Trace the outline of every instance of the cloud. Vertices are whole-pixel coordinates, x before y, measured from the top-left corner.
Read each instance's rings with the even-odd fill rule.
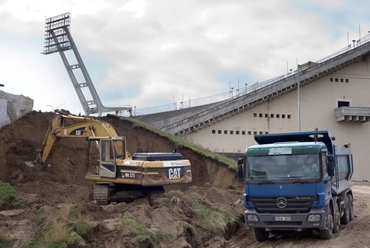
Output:
[[[68,12],[72,13],[71,33],[101,99],[104,105],[131,105],[140,108],[198,98],[228,92],[230,86],[235,89],[284,74],[290,69],[295,69],[297,63],[316,61],[346,46],[349,40],[358,38],[360,23],[364,36],[370,27],[363,7],[346,1],[332,0],[327,2],[317,1],[244,1],[240,0],[232,1],[174,1],[166,0],[150,1],[138,0],[128,1],[76,0],[47,2],[39,0],[30,2],[18,0],[16,1],[0,2],[0,42],[4,45],[0,52],[7,54],[6,58],[0,58],[0,65],[6,66],[8,72],[1,76],[1,81],[6,84],[4,90],[19,92],[34,97],[36,106],[43,109],[51,103],[57,105],[66,102],[64,107],[82,111],[76,94],[61,60],[57,53],[44,56],[40,55],[43,43],[44,18]],[[48,98],[28,85],[41,85],[51,91],[55,98]],[[19,85],[17,89],[9,85]]]

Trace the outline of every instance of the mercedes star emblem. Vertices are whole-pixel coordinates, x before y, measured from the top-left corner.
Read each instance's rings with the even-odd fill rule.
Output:
[[[286,207],[287,205],[287,199],[283,197],[279,197],[276,201],[276,204],[278,208],[282,209]]]

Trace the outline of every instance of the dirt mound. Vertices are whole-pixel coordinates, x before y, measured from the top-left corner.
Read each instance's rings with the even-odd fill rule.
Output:
[[[171,243],[177,240],[185,247],[189,244],[194,247],[202,247],[204,242],[213,238],[214,234],[219,231],[219,235],[231,237],[230,230],[238,229],[240,220],[236,218],[242,211],[241,200],[241,186],[234,172],[228,170],[226,166],[203,156],[195,153],[187,148],[178,147],[167,139],[142,128],[134,127],[133,123],[110,116],[102,118],[113,126],[118,134],[126,137],[128,151],[132,154],[136,152],[171,152],[176,148],[183,156],[191,161],[193,174],[193,183],[179,186],[169,186],[165,188],[166,194],[155,206],[151,206],[146,199],[138,199],[131,203],[112,203],[108,206],[100,207],[95,206],[91,201],[93,183],[84,180],[85,146],[84,138],[64,138],[58,145],[46,171],[27,170],[26,172],[21,171],[19,165],[24,161],[33,161],[36,157],[36,150],[40,148],[50,121],[55,117],[55,113],[47,113],[31,112],[12,124],[3,128],[0,133],[1,146],[0,155],[0,181],[8,182],[17,190],[17,199],[23,203],[25,211],[16,215],[13,219],[21,218],[28,221],[23,225],[32,226],[28,234],[23,234],[23,237],[34,238],[34,231],[39,230],[48,225],[52,225],[53,221],[49,216],[56,212],[56,219],[62,218],[60,211],[68,211],[76,205],[82,206],[83,210],[80,214],[86,215],[90,223],[95,223],[89,234],[84,235],[84,239],[90,247],[104,247],[108,246],[119,247],[124,243],[128,247],[136,247],[138,242],[122,224],[123,215],[127,215],[141,225],[156,229],[161,235],[165,234],[167,238],[158,239],[162,246],[167,246],[161,240],[169,239],[167,247],[172,247]],[[192,201],[201,202],[200,205],[207,205],[211,208],[230,213],[230,223],[222,223],[221,230],[210,231],[199,221],[195,210]],[[139,244],[149,247],[156,242],[148,240]],[[25,239],[13,233],[20,244]],[[43,219],[43,225],[38,226],[35,219]],[[188,201],[183,198],[185,192],[188,197]],[[37,237],[34,241],[40,240],[46,237]],[[17,232],[15,226],[10,232]],[[115,241],[110,239],[114,236]],[[237,206],[232,204],[238,202]],[[9,224],[10,219],[5,222]]]

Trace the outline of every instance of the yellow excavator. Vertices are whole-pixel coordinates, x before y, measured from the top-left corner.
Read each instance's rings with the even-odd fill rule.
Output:
[[[103,205],[108,203],[113,195],[118,192],[132,190],[137,192],[139,189],[145,195],[156,195],[163,190],[163,185],[190,183],[192,179],[191,165],[189,160],[183,159],[181,154],[176,152],[157,153],[135,153],[132,155],[126,150],[126,139],[122,136],[118,136],[114,128],[108,123],[96,118],[67,115],[60,111],[55,111],[59,114],[51,121],[40,150],[37,151],[37,157],[35,161],[31,162],[25,162],[24,165],[43,169],[47,168],[50,158],[56,149],[59,142],[62,138],[85,138],[87,143],[86,148],[85,173],[85,179],[95,182],[93,198],[99,204]]]

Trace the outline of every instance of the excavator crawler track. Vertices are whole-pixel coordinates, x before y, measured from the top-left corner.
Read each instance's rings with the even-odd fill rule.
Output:
[[[156,205],[159,201],[164,195],[164,188],[161,186],[157,186],[159,187],[150,187],[150,189],[148,189],[148,200],[150,205],[152,206]]]
[[[109,196],[109,184],[95,184],[94,188],[94,192],[93,197],[95,201],[96,201],[98,205],[106,205],[108,204]]]

